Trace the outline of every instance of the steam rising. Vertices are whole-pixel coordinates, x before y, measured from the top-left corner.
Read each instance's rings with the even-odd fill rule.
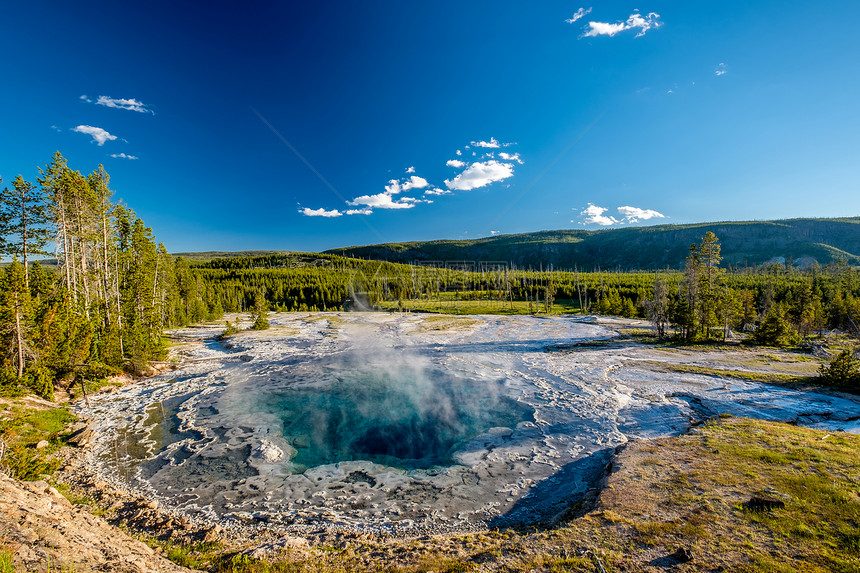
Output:
[[[294,470],[301,471],[309,467],[350,460],[366,460],[386,465],[411,469],[449,464],[458,445],[494,427],[512,427],[532,414],[533,410],[502,394],[505,380],[466,379],[432,366],[426,358],[408,352],[388,355],[373,355],[363,349],[356,350],[325,365],[323,370],[329,374],[320,377],[317,364],[308,369],[302,368],[293,376],[259,394],[259,409],[282,419],[282,435],[295,448]]]

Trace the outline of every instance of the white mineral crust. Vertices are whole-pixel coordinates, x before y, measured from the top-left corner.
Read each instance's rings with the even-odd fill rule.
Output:
[[[104,477],[184,513],[225,523],[254,521],[296,532],[323,527],[334,529],[440,531],[527,522],[559,514],[595,483],[613,449],[629,440],[672,435],[686,431],[693,420],[724,413],[798,423],[838,431],[860,431],[860,407],[856,399],[708,375],[682,374],[653,367],[653,361],[675,361],[675,356],[644,345],[572,346],[575,342],[617,336],[610,327],[568,317],[551,318],[482,316],[457,319],[439,330],[421,315],[372,313],[297,313],[275,315],[269,331],[241,333],[223,345],[208,339],[224,327],[184,329],[176,334],[199,340],[185,348],[177,370],[90,399],[92,408],[79,407],[95,423],[97,439],[89,460]],[[284,421],[300,414],[276,411],[266,397],[284,389],[325,392],[341,378],[341,363],[374,371],[428,372],[429,387],[415,402],[438,413],[446,411],[430,386],[441,371],[473,387],[484,404],[509,403],[529,414],[511,427],[489,426],[456,442],[444,466],[409,469],[357,459],[306,467],[300,461],[319,438],[311,434],[284,436]],[[684,357],[719,369],[719,353]],[[358,435],[373,428],[357,427],[345,429]]]

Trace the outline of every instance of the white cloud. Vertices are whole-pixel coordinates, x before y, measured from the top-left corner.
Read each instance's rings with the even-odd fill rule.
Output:
[[[490,161],[472,163],[468,168],[458,175],[452,180],[445,180],[445,184],[449,189],[458,190],[471,190],[489,185],[494,182],[503,180],[513,176],[513,165],[492,160]]]
[[[55,125],[50,125],[51,129],[56,130],[54,131],[61,132],[62,130],[62,129]]]
[[[414,175],[402,182],[394,179],[389,181],[389,185],[385,186],[385,192],[389,194],[396,194],[407,191],[411,189],[421,189],[430,185],[427,180],[421,177]]]
[[[135,111],[145,113],[154,113],[147,105],[133,98],[129,99],[118,98],[112,98],[108,96],[99,96],[95,104],[107,107]]]
[[[421,177],[412,175],[409,180],[402,185],[402,190],[407,191],[414,188],[417,189],[421,189],[430,185],[427,180]]]
[[[84,125],[80,125],[72,129],[72,131],[86,134],[92,136],[94,141],[101,147],[106,141],[119,139],[115,136],[103,129],[98,127]]]
[[[345,210],[346,215],[371,215],[374,209],[409,209],[420,203],[429,203],[433,201],[411,197],[402,197],[396,200],[392,196],[415,189],[423,189],[430,186],[427,180],[419,176],[413,175],[402,180],[391,179],[381,193],[360,196],[345,202],[350,206],[358,208]],[[414,173],[414,167],[406,168],[406,173]]]
[[[715,70],[715,75],[717,76],[721,76],[726,74],[727,72],[727,68],[725,63],[719,63]]]
[[[579,20],[592,11],[592,6],[587,9],[580,7],[574,14],[571,18],[565,20],[566,23],[572,24]]]
[[[446,165],[450,167],[461,168],[466,166],[466,163],[460,160],[459,160],[453,159],[455,160],[447,160]]]
[[[81,100],[88,103],[92,103],[92,100],[85,95],[82,95],[78,98]]]
[[[491,230],[490,232],[491,236],[495,236],[499,234],[501,232],[497,230]]]
[[[505,152],[499,152],[499,157],[504,160],[511,161],[515,161],[522,165],[523,163],[520,157],[519,153],[510,154]]]
[[[589,22],[590,30],[582,35],[585,37],[595,37],[599,35],[604,35],[613,36],[626,29],[624,22],[615,24],[599,22]]]
[[[589,29],[580,37],[596,37],[601,35],[612,36],[624,31],[634,29],[639,29],[635,37],[644,36],[647,31],[653,28],[658,28],[664,24],[659,21],[659,14],[652,12],[644,16],[637,11],[629,16],[626,21],[613,23],[589,21],[588,25]]]
[[[432,188],[424,192],[424,196],[437,196],[448,195],[452,194],[452,191],[443,189],[436,188]]]
[[[342,216],[342,214],[339,210],[335,209],[331,210],[326,210],[323,208],[315,209],[305,208],[299,211],[304,215],[311,217],[324,217],[329,218]]]
[[[580,215],[585,217],[583,224],[595,224],[603,226],[607,226],[620,223],[621,222],[611,216],[603,215],[609,209],[589,203],[587,208],[582,211]]]
[[[471,144],[476,147],[489,148],[498,148],[502,146],[499,141],[492,137],[489,142],[483,141],[472,141]]]
[[[127,159],[132,160],[136,160],[140,158],[138,157],[133,155],[129,155],[124,153],[121,153],[117,154],[111,154],[110,157],[115,158]]]
[[[456,153],[457,156],[462,156],[462,152],[461,150],[457,150]]]
[[[618,212],[623,216],[625,222],[635,223],[641,220],[646,220],[654,218],[664,218],[666,216],[654,210],[649,209],[645,209],[629,206],[622,206],[617,208]]]
[[[406,197],[394,201],[391,194],[384,192],[372,195],[365,195],[357,197],[351,201],[346,202],[351,206],[361,206],[372,209],[376,208],[383,209],[408,209],[414,207],[415,202],[414,198]]]
[[[581,222],[584,224],[595,224],[603,226],[607,226],[619,224],[636,223],[642,220],[648,220],[654,218],[666,218],[663,214],[651,209],[645,209],[629,206],[623,206],[616,208],[621,217],[620,219],[604,214],[610,209],[589,203],[587,208],[580,212],[580,216],[585,217]]]

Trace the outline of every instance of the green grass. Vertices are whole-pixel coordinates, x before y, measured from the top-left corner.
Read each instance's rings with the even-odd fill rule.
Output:
[[[77,494],[70,485],[60,482],[58,482],[53,484],[56,489],[74,505],[81,505],[92,506],[95,504],[95,500],[89,496]],[[95,514],[96,510],[94,509],[91,511]]]
[[[795,559],[788,563],[785,558],[773,560],[763,554],[755,559],[749,571],[815,570],[830,571],[857,571],[860,566],[860,501],[856,493],[860,482],[860,437],[839,433],[824,438],[824,432],[752,420],[742,420],[728,430],[716,425],[709,429],[708,444],[719,449],[721,463],[728,468],[744,468],[758,477],[749,479],[764,489],[765,484],[785,500],[785,508],[762,512],[743,509],[739,510],[752,529],[765,533],[773,539],[779,539],[784,551]]]
[[[514,315],[545,314],[543,303],[530,303],[526,301],[482,300],[464,300],[449,297],[435,300],[413,300],[403,301],[402,305],[396,301],[384,301],[378,305],[380,310],[387,311],[407,310],[417,312],[468,315],[479,314],[502,315]],[[573,301],[558,300],[552,305],[550,314],[566,314],[579,312],[578,304]]]
[[[6,448],[2,463],[12,476],[18,479],[33,481],[56,471],[58,461],[46,457],[63,445],[62,434],[66,425],[77,418],[65,407],[42,410],[25,408],[17,405],[10,405],[3,410],[0,422],[0,436],[3,440]],[[35,447],[42,440],[48,441],[48,447],[40,450]]]
[[[416,332],[442,332],[456,330],[467,330],[483,322],[479,319],[471,318],[467,316],[439,315],[429,315],[424,317],[416,329]]]
[[[13,563],[13,555],[12,551],[4,547],[0,549],[0,573],[14,573],[15,569]]]
[[[218,542],[198,542],[187,544],[177,543],[168,539],[158,539],[146,533],[128,531],[121,523],[119,528],[133,536],[153,549],[159,550],[165,558],[178,565],[197,570],[208,570],[220,559],[224,547]]]
[[[694,374],[736,379],[773,384],[806,384],[815,383],[815,377],[770,372],[756,372],[735,370],[714,368],[695,365],[668,363],[656,361],[643,361],[667,371],[690,374]]]

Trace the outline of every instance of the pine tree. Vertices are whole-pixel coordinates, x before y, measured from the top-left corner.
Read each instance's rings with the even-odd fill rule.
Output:
[[[821,364],[819,371],[820,377],[828,384],[847,389],[856,392],[860,385],[860,360],[854,357],[850,350],[843,350],[827,365]]]
[[[752,338],[758,344],[784,347],[794,345],[800,342],[800,336],[786,319],[784,310],[778,305],[773,305],[770,312],[765,318],[755,332]]]
[[[720,294],[717,288],[717,281],[723,271],[719,266],[722,258],[720,254],[721,248],[715,233],[708,231],[702,239],[698,249],[697,258],[699,265],[699,302],[697,310],[698,318],[703,336],[707,339],[710,337],[712,327],[720,323],[717,310]]]
[[[269,322],[267,318],[268,308],[265,298],[262,292],[258,291],[255,295],[254,306],[252,316],[253,319],[252,330],[264,330],[269,328]]]
[[[9,232],[9,223],[10,223],[8,215],[4,209],[0,209],[0,255],[5,255],[9,253],[9,247],[7,243],[6,238]],[[5,202],[6,196],[11,193],[8,189],[4,187],[2,200]],[[2,183],[2,177],[0,177],[0,183]]]
[[[7,250],[12,254],[22,256],[25,286],[29,287],[29,255],[48,254],[43,250],[49,239],[49,232],[47,226],[47,212],[40,188],[26,181],[19,175],[13,180],[13,190],[4,189],[0,208],[4,214],[0,218],[5,224],[4,240]]]
[[[62,268],[66,290],[73,296],[68,301],[76,300],[76,291],[72,275],[72,267],[69,255],[71,251],[70,225],[67,216],[68,191],[66,174],[69,170],[66,160],[58,150],[54,155],[52,161],[44,168],[39,168],[40,176],[36,179],[42,189],[43,195],[48,203],[48,209],[51,220],[56,233],[54,240],[56,244],[57,259]]]
[[[33,353],[29,344],[28,337],[31,325],[32,313],[29,290],[26,286],[24,269],[15,257],[7,268],[5,274],[4,294],[2,302],[2,318],[0,318],[0,328],[5,339],[4,345],[8,350],[7,358],[17,378],[23,379],[27,362]]]
[[[665,281],[659,275],[654,280],[652,298],[647,300],[643,300],[642,304],[645,309],[647,318],[653,326],[658,338],[664,338],[666,333],[666,329],[669,322],[669,290]]]

